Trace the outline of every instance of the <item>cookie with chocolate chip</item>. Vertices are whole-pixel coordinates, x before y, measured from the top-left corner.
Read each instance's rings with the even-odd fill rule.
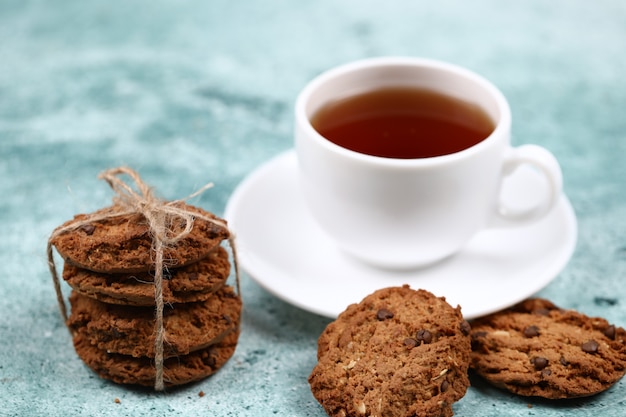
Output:
[[[114,304],[138,306],[155,306],[154,289],[154,272],[106,274],[87,270],[66,262],[63,269],[63,278],[76,292],[103,302]],[[181,303],[203,301],[207,300],[213,293],[224,286],[230,272],[230,265],[227,252],[223,247],[219,246],[206,257],[195,263],[179,268],[169,268],[164,271],[162,285],[164,303]]]
[[[70,299],[72,310],[67,324],[74,334],[79,334],[99,349],[137,357],[155,357],[155,338],[154,307],[134,307],[109,304],[72,292]],[[228,285],[217,292],[207,300],[202,302],[168,305],[164,309],[164,326],[165,332],[164,357],[184,355],[219,342],[227,335],[238,329],[242,304],[240,298]]]
[[[423,290],[414,290],[406,286],[381,289],[364,298],[360,303],[351,305],[328,325],[318,340],[318,362],[308,379],[313,394],[329,415],[343,417],[373,415],[383,416],[453,416],[452,404],[463,397],[469,385],[468,374],[470,348],[469,325],[463,318],[459,307],[453,308],[445,300]]]
[[[59,227],[61,231],[50,240],[65,261],[91,271],[106,273],[126,273],[147,272],[154,268],[154,260],[153,239],[148,222],[142,213],[125,214],[119,206],[112,206],[97,211],[91,214],[80,214]],[[205,257],[224,240],[229,237],[229,232],[223,220],[199,208],[181,203],[173,204],[179,209],[188,211],[196,215],[191,232],[171,247],[166,246],[163,253],[166,266],[176,268],[196,262]],[[183,231],[186,225],[183,221],[172,220],[172,224],[168,224],[169,231],[173,236]],[[99,218],[100,220],[88,220],[92,218]]]
[[[572,310],[564,310],[545,299],[529,299],[509,309],[485,317],[472,322],[472,341],[471,368],[493,385],[523,396],[534,396],[552,399],[584,397],[604,391],[617,382],[626,372],[626,333],[623,328],[614,326],[602,318],[593,318]]]
[[[93,345],[89,341],[83,334],[79,333],[72,338],[76,352],[83,362],[101,377],[122,384],[149,386],[154,386],[156,372],[153,359],[146,357],[135,358],[131,356],[108,352]],[[185,384],[205,378],[213,374],[218,370],[231,358],[235,351],[239,335],[238,330],[227,335],[221,342],[183,356],[167,358],[164,362],[164,382],[166,386],[172,386]]]

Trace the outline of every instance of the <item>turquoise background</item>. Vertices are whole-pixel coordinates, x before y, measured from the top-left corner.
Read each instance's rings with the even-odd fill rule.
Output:
[[[433,1],[412,0],[232,1],[33,1],[1,0],[0,15],[0,415],[267,416],[325,416],[324,412],[311,395],[306,379],[315,363],[316,339],[330,320],[302,311],[275,298],[243,275],[244,316],[240,343],[232,360],[217,374],[205,381],[161,394],[122,387],[97,378],[76,356],[68,333],[61,320],[46,263],[45,244],[52,229],[77,213],[92,211],[110,203],[111,191],[95,177],[104,169],[121,165],[132,166],[167,199],[183,198],[211,180],[216,186],[191,202],[221,215],[231,192],[242,179],[261,163],[292,146],[292,109],[296,95],[306,82],[323,70],[359,58],[383,55],[403,55],[435,58],[465,66],[489,78],[504,91],[513,109],[513,144],[536,143],[549,148],[562,164],[566,193],[579,217],[579,241],[571,262],[541,294],[561,306],[604,317],[619,325],[626,326],[626,7],[623,0]],[[589,399],[553,402],[511,396],[473,379],[473,386],[454,409],[457,416],[620,416],[626,413],[626,392],[623,380],[605,393]]]

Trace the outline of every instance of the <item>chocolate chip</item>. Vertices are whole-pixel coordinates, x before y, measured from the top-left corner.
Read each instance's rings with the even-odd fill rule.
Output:
[[[217,365],[217,361],[212,348],[211,351],[207,352],[203,352],[201,359],[203,363],[211,368],[213,368]]]
[[[468,335],[471,331],[471,326],[468,321],[464,320],[460,325],[460,329],[461,331],[464,335]]]
[[[533,325],[526,327],[523,332],[525,337],[530,338],[534,337],[539,336],[540,332],[538,327],[534,325]]]
[[[541,357],[534,357],[531,361],[531,362],[536,370],[542,370],[547,367],[549,363],[548,359]]]
[[[612,340],[615,340],[616,334],[616,329],[614,325],[609,325],[603,332],[606,337]]]
[[[482,346],[483,340],[479,340],[484,338],[489,334],[485,331],[479,331],[471,334],[471,346],[472,350],[477,350]]]
[[[447,391],[449,387],[449,382],[446,380],[445,380],[441,383],[440,388],[440,392],[443,393]]]
[[[599,345],[596,341],[592,340],[582,343],[581,348],[582,350],[587,353],[596,353],[598,349]]]
[[[419,342],[424,342],[422,343],[428,344],[432,342],[432,333],[427,330],[422,329],[417,332],[416,336],[416,340]]]
[[[111,330],[111,337],[115,339],[125,338],[126,336],[126,334],[125,333],[120,331],[117,327],[112,327]]]
[[[82,225],[78,228],[88,235],[92,235],[93,234],[95,230],[95,226],[92,224],[86,224]]]
[[[541,373],[542,377],[547,377],[551,375],[551,370],[548,368],[544,368],[546,369],[543,369]]]
[[[381,321],[393,318],[394,316],[394,314],[390,311],[389,310],[382,308],[384,309],[379,309],[376,316],[379,321]]]
[[[404,344],[410,349],[414,348],[414,347],[418,346],[418,341],[412,338],[405,338],[404,340]]]
[[[559,361],[561,365],[566,366],[570,365],[569,364],[569,362],[562,356],[561,356]]]
[[[550,312],[551,311],[547,308],[538,308],[534,310],[533,309],[532,313],[537,315],[544,316],[549,316]]]
[[[483,338],[487,336],[488,332],[484,331],[477,331],[472,334],[472,339],[474,339]]]

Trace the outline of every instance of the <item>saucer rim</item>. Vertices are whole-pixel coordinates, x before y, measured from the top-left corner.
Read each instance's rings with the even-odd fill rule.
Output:
[[[560,212],[568,234],[567,238],[562,239],[559,248],[560,257],[552,262],[544,270],[545,278],[533,281],[533,285],[525,291],[503,303],[493,305],[474,313],[464,311],[464,316],[468,319],[477,318],[508,307],[533,295],[545,287],[556,278],[567,265],[573,255],[576,248],[578,237],[578,225],[574,209],[566,195],[563,192],[555,209]],[[264,178],[268,173],[280,168],[285,169],[292,163],[297,162],[290,159],[297,159],[294,149],[289,149],[278,154],[264,162],[245,176],[235,188],[227,202],[224,213],[224,217],[233,228],[236,236],[237,213],[242,201],[246,196],[249,188]],[[264,279],[250,263],[244,251],[238,258],[239,266],[250,278],[263,288],[278,298],[292,305],[309,312],[329,318],[336,318],[341,311],[329,311],[333,309],[318,307],[313,303],[305,303],[301,299],[283,291],[271,284],[274,280]],[[429,270],[428,266],[422,270]],[[381,271],[382,276],[386,271]],[[348,304],[343,307],[347,308]]]

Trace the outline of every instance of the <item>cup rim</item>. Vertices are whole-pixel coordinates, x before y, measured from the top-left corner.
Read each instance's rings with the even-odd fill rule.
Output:
[[[304,130],[304,134],[313,139],[316,143],[333,152],[359,161],[391,167],[409,167],[437,165],[468,157],[484,148],[489,146],[501,135],[511,128],[511,111],[508,102],[501,91],[490,81],[484,77],[468,69],[458,65],[430,58],[398,56],[382,56],[353,61],[329,69],[321,73],[308,82],[297,96],[295,107],[295,122],[297,127]],[[432,157],[418,158],[392,158],[366,154],[351,150],[338,145],[325,138],[312,126],[306,111],[308,101],[314,92],[330,80],[350,72],[369,68],[394,67],[418,67],[444,70],[457,76],[463,77],[477,84],[490,94],[496,105],[500,114],[493,130],[485,139],[474,145],[457,152]]]

